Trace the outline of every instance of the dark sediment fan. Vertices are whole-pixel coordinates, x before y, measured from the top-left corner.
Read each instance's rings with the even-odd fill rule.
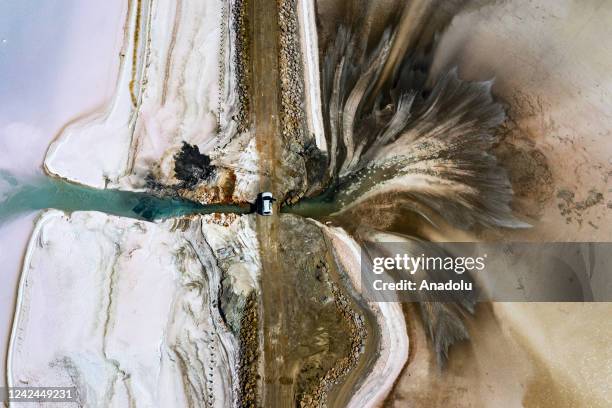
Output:
[[[469,82],[461,80],[455,70],[433,74],[432,63],[439,37],[463,2],[432,1],[411,1],[395,26],[389,28],[374,42],[368,38],[368,24],[340,25],[334,38],[325,45],[321,71],[323,114],[328,153],[314,152],[309,157],[325,161],[326,170],[324,179],[315,181],[317,187],[309,190],[313,195],[325,190],[329,211],[340,217],[362,205],[374,206],[378,217],[389,211],[403,211],[414,215],[433,228],[438,228],[430,221],[436,217],[455,228],[499,227],[514,228],[527,226],[514,217],[511,210],[512,189],[505,170],[499,165],[492,149],[498,141],[496,130],[505,118],[504,110],[491,96],[491,82]],[[451,343],[469,337],[462,319],[474,309],[471,300],[454,306],[437,304],[435,299],[428,299],[421,309],[424,324],[441,362],[445,359]],[[390,194],[399,200],[392,205],[378,206]],[[419,235],[407,224],[402,237]]]

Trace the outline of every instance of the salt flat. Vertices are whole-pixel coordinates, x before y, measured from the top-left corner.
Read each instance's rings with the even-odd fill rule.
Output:
[[[239,299],[255,288],[257,268],[256,254],[248,219],[239,219],[228,227],[209,223],[211,217],[169,221],[157,224],[144,222],[92,212],[77,212],[70,215],[52,209],[44,213],[38,221],[29,246],[21,279],[16,313],[8,359],[8,382],[14,386],[35,385],[77,386],[82,402],[90,406],[125,406],[130,403],[146,406],[229,406],[235,397],[236,379],[237,339],[220,315],[219,302],[222,270],[217,261],[226,269],[241,289],[234,297]]]

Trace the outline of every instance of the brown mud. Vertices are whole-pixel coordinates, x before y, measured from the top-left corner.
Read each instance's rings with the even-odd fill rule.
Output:
[[[351,393],[337,386],[351,368],[355,366],[363,350],[369,323],[338,283],[338,273],[325,238],[317,225],[302,218],[288,215],[279,216],[277,210],[273,216],[257,218],[256,225],[262,261],[260,310],[263,344],[261,367],[262,389],[258,390],[261,406],[270,407],[302,406],[307,407],[325,405],[328,399],[346,404]],[[304,116],[301,105],[302,96],[299,48],[296,37],[295,0],[268,0],[249,4],[248,13],[251,66],[250,90],[251,128],[255,135],[260,165],[260,191],[271,191],[280,201],[284,197],[299,197],[304,173],[300,170],[304,165],[298,155],[303,149]]]

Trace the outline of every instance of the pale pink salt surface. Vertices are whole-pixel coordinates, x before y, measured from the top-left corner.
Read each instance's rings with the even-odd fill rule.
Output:
[[[72,0],[63,3],[60,9],[51,1],[25,2],[10,2],[0,5],[0,60],[0,72],[4,85],[0,85],[0,105],[4,107],[0,113],[0,171],[6,171],[21,178],[27,178],[40,173],[40,168],[48,145],[64,125],[75,117],[97,108],[112,96],[119,63],[119,52],[123,38],[123,27],[127,5],[127,0],[112,0],[95,3]],[[5,383],[5,357],[13,314],[16,288],[21,268],[23,254],[27,244],[36,214],[30,213],[0,225],[0,320],[0,384]],[[0,189],[7,189],[6,185],[0,184]]]

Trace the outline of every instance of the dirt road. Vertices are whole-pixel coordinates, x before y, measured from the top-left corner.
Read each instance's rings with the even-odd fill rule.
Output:
[[[251,127],[255,132],[261,171],[260,191],[271,191],[277,197],[275,174],[276,144],[280,142],[279,100],[280,84],[278,64],[278,16],[276,0],[249,1],[248,19],[250,27],[249,37],[251,41],[250,58],[251,64]],[[261,304],[263,313],[264,345],[263,363],[264,371],[262,397],[262,406],[276,407],[291,406],[293,397],[291,383],[282,380],[285,369],[284,357],[288,352],[282,331],[286,324],[287,312],[284,308],[285,303],[283,294],[282,273],[279,269],[278,254],[278,210],[271,217],[257,217],[257,227],[262,263],[262,294]]]
[[[262,271],[261,283],[262,293],[260,304],[263,323],[263,343],[261,405],[265,407],[284,407],[295,406],[297,401],[315,406],[324,398],[329,388],[334,388],[328,396],[328,402],[335,406],[343,406],[350,398],[352,391],[372,362],[371,358],[361,359],[356,370],[339,386],[331,387],[353,363],[354,353],[361,348],[360,339],[364,339],[363,330],[372,331],[371,317],[361,314],[366,320],[364,328],[357,327],[352,319],[356,310],[362,309],[349,298],[336,292],[341,285],[331,251],[319,228],[302,218],[290,215],[279,216],[278,205],[272,217],[258,216],[256,226],[261,253]],[[279,16],[276,0],[249,1],[248,11],[251,71],[250,84],[251,128],[255,135],[259,155],[261,176],[259,191],[272,191],[275,197],[282,199],[283,185],[279,179],[286,149],[282,143],[280,114],[281,110],[279,58]],[[363,345],[371,357],[375,355],[374,336]],[[339,296],[343,296],[344,306],[340,307]],[[333,372],[326,380],[321,375]]]

